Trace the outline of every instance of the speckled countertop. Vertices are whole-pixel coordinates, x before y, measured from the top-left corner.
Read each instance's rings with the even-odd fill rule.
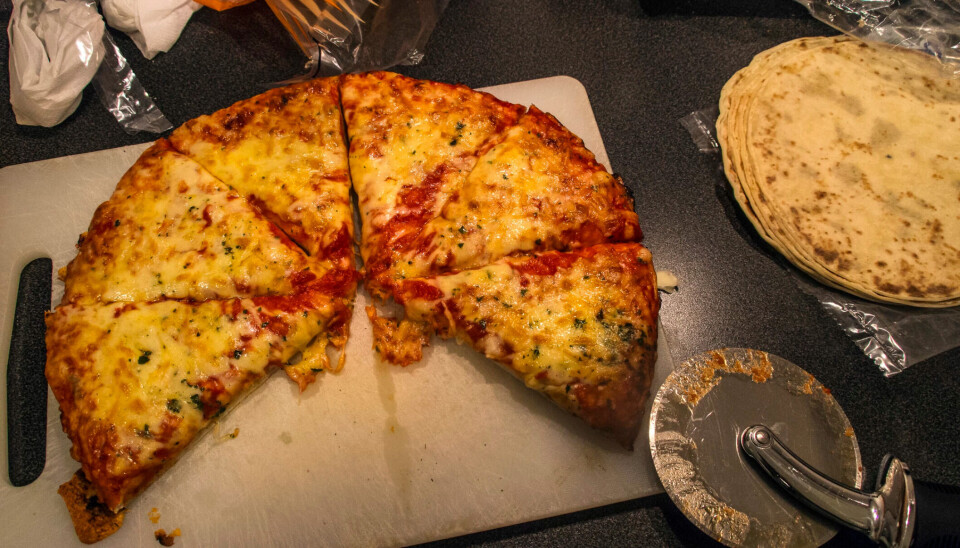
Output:
[[[721,346],[753,347],[773,352],[807,369],[832,390],[858,434],[867,480],[872,481],[883,454],[890,452],[910,464],[916,478],[960,485],[960,374],[960,348],[933,357],[892,378],[885,378],[821,309],[816,300],[804,292],[739,213],[720,172],[717,156],[699,154],[678,119],[691,112],[716,103],[722,84],[758,52],[795,37],[836,33],[782,2],[783,10],[767,9],[774,17],[670,14],[648,15],[637,1],[484,0],[451,2],[427,45],[422,65],[395,69],[408,75],[481,87],[563,74],[576,78],[585,85],[612,165],[633,190],[646,244],[654,254],[657,267],[673,271],[680,280],[681,291],[663,297],[661,318],[677,363],[694,354]],[[263,91],[265,84],[296,75],[303,65],[302,55],[265,5],[258,3],[221,13],[205,9],[196,14],[171,52],[145,61],[127,37],[113,33],[139,78],[174,125]],[[438,545],[609,546],[701,546],[713,542],[688,523],[665,494],[443,541]],[[88,88],[77,112],[55,129],[17,127],[9,103],[0,108],[0,166],[149,141],[150,135],[126,136]],[[859,539],[843,532],[830,545],[850,545]],[[0,44],[3,66],[7,65],[8,46],[5,33]],[[6,23],[11,7],[5,2],[0,11]],[[2,80],[0,94],[7,99],[9,82]],[[721,3],[735,13],[738,2]],[[694,11],[698,2],[683,3]]]

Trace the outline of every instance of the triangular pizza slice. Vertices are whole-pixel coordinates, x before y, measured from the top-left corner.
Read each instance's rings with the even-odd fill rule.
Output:
[[[497,139],[487,143],[476,165],[454,198],[447,201],[438,216],[430,221],[421,233],[421,238],[431,243],[420,247],[428,252],[413,259],[413,264],[398,266],[397,270],[406,277],[477,267],[518,252],[577,249],[605,242],[638,241],[642,235],[631,197],[620,179],[610,174],[576,136],[550,115],[532,106],[514,126]]]
[[[87,232],[81,235],[78,254],[60,274],[65,282],[64,303],[82,303],[132,301],[143,302],[166,298],[202,300],[295,293],[304,285],[323,275],[323,266],[309,257],[288,237],[269,222],[243,198],[192,160],[174,151],[166,140],[161,139],[146,151],[120,180],[113,195],[96,210]]]
[[[74,444],[71,452],[102,503],[117,512],[175,460],[200,431],[265,374],[270,366],[283,367],[296,356],[303,365],[318,370],[327,366],[324,332],[341,319],[338,301],[313,289],[294,296],[273,296],[200,302],[171,300],[149,303],[123,303],[61,306],[47,316],[47,352],[46,377],[60,405],[62,426]]]
[[[650,252],[639,243],[602,244],[570,252],[548,252],[531,256],[506,258],[486,266],[447,275],[399,281],[394,297],[404,306],[407,318],[404,322],[376,325],[375,341],[383,356],[397,355],[410,358],[410,341],[404,341],[392,328],[403,329],[408,321],[425,323],[443,338],[456,337],[499,363],[530,387],[596,428],[608,432],[625,447],[631,448],[638,433],[656,361],[657,321],[659,300]],[[406,329],[416,342],[416,329]]]
[[[169,138],[175,148],[198,162],[214,175],[262,210],[267,217],[318,260],[330,261],[333,268],[351,270],[355,268],[353,248],[353,223],[346,147],[339,102],[339,77],[317,79],[271,90],[211,114],[188,121],[173,131]]]
[[[350,143],[351,172],[358,195],[363,225],[362,254],[367,285],[375,296],[387,296],[398,281],[476,267],[518,252],[573,249],[610,241],[638,241],[642,236],[627,188],[604,168],[578,138],[549,114],[500,101],[488,94],[453,85],[412,79],[387,72],[345,76],[342,87],[344,111]]]
[[[400,274],[399,267],[431,250],[421,248],[420,232],[429,220],[438,216],[440,210],[462,184],[475,165],[482,145],[514,124],[525,109],[463,86],[415,79],[387,72],[344,75],[342,86],[342,102],[349,140],[350,172],[358,198],[362,223],[361,249],[368,288],[375,296],[387,296],[382,286]]]

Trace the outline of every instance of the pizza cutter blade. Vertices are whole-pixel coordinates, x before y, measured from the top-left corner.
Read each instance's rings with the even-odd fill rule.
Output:
[[[722,349],[691,358],[671,374],[660,389],[652,407],[650,438],[654,464],[669,495],[695,524],[724,544],[740,546],[817,546],[832,537],[836,530],[820,516],[826,516],[888,548],[931,548],[960,547],[960,488],[914,479],[907,465],[890,454],[883,460],[873,493],[859,489],[862,478],[859,453],[851,425],[829,392],[808,373],[781,358],[756,350]]]
[[[838,526],[780,489],[739,448],[741,433],[755,425],[766,425],[773,434],[812,467],[840,483],[857,488],[862,484],[862,465],[857,441],[848,419],[830,393],[812,375],[782,358],[758,350],[727,348],[695,356],[678,367],[668,377],[655,398],[650,423],[650,443],[654,464],[669,497],[693,523],[713,538],[728,546],[800,547],[821,545],[835,535]]]

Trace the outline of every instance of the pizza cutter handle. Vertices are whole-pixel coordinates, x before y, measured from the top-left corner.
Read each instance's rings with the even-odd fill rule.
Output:
[[[957,487],[914,480],[917,512],[913,548],[930,548],[948,546],[960,546],[960,488]]]
[[[916,518],[916,501],[913,481],[905,464],[893,457],[888,456],[882,465],[876,491],[872,493],[837,483],[813,468],[796,455],[766,426],[756,425],[745,430],[740,437],[740,447],[782,487],[803,502],[838,522],[864,534],[876,542],[888,547],[905,548],[910,547]]]

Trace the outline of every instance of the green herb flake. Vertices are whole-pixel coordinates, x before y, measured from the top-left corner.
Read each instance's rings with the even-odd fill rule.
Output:
[[[179,413],[181,410],[181,402],[177,399],[167,399],[166,406],[169,411],[173,413]]]

